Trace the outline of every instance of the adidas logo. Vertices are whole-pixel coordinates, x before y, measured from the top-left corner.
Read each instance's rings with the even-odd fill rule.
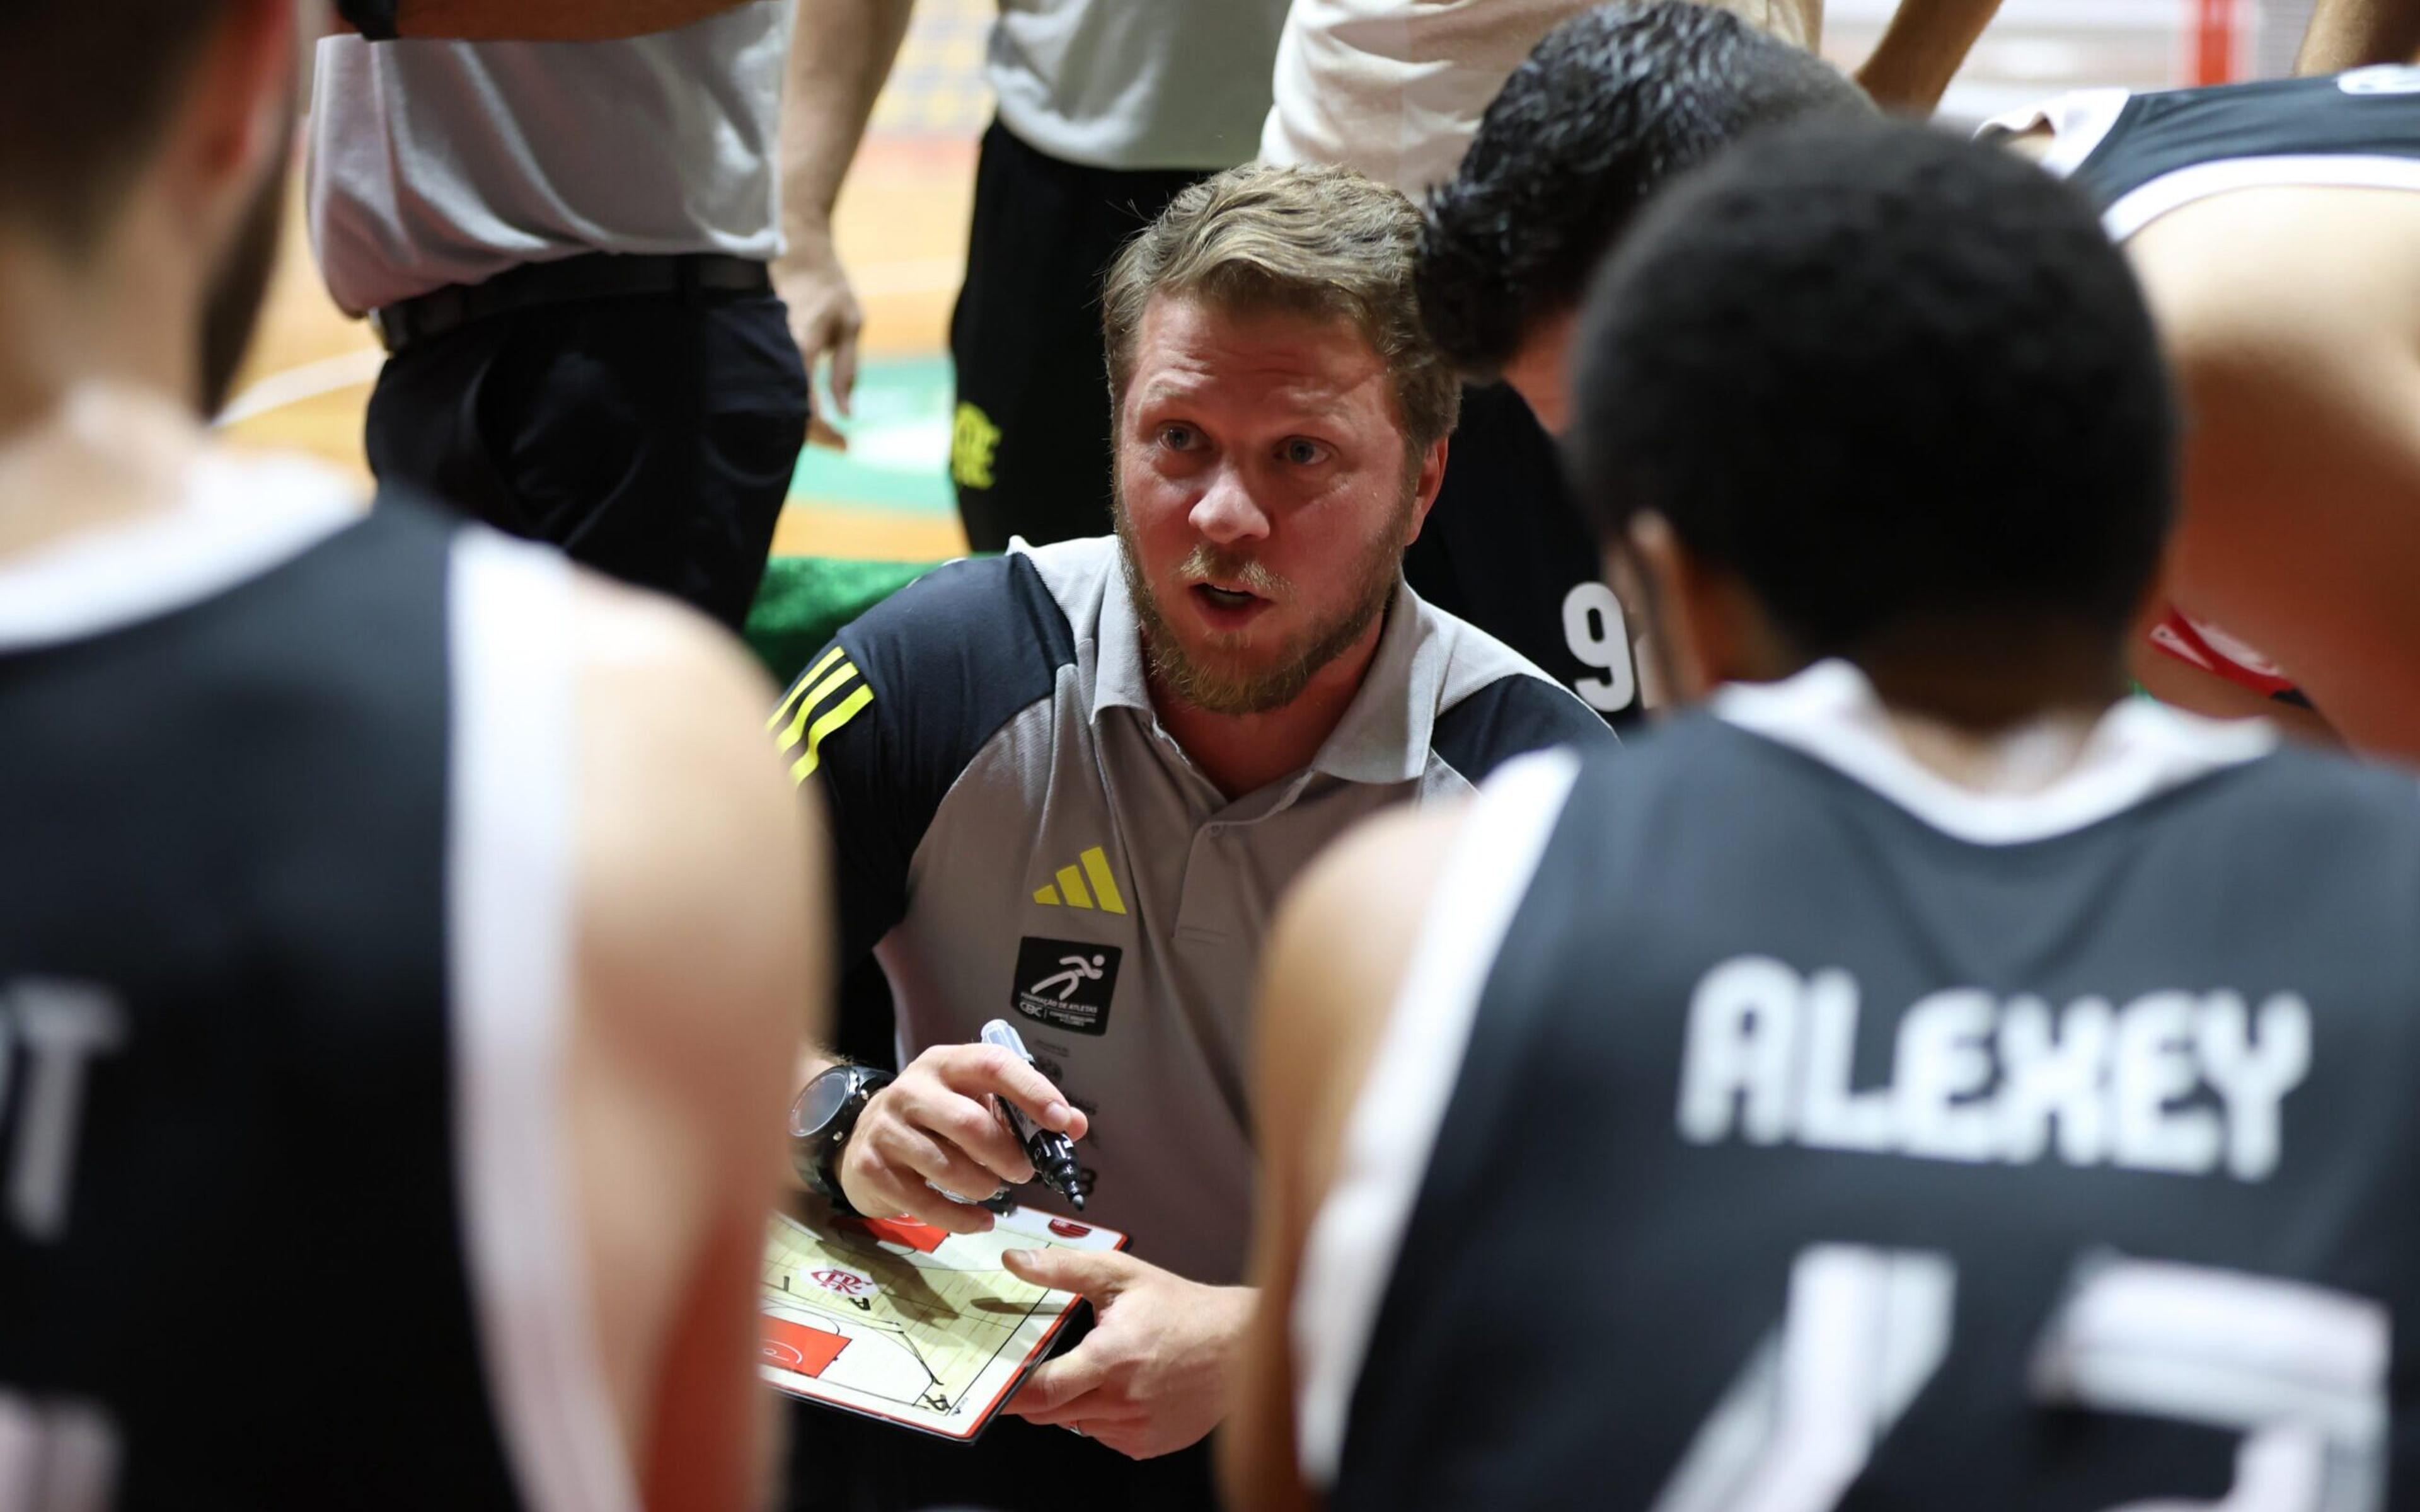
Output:
[[[1033,901],[1044,905],[1094,909],[1121,916],[1128,912],[1110,870],[1104,849],[1097,845],[1081,852],[1078,865],[1061,866],[1056,872],[1056,886],[1047,885],[1034,891]]]

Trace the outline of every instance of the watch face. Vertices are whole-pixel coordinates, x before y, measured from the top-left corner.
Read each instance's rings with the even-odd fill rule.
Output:
[[[846,1068],[835,1068],[819,1075],[808,1084],[794,1103],[791,1111],[789,1134],[794,1137],[812,1137],[827,1128],[853,1091],[859,1079]]]

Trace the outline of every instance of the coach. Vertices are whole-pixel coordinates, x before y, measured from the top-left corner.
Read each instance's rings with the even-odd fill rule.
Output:
[[[989,1216],[933,1189],[978,1198],[1032,1174],[983,1101],[997,1093],[1079,1137],[1092,1218],[1133,1236],[1130,1254],[1070,1258],[1056,1251],[1018,1273],[1091,1298],[1099,1321],[1078,1348],[1038,1370],[976,1451],[918,1456],[894,1430],[842,1429],[829,1414],[800,1423],[799,1505],[1211,1506],[1206,1455],[1142,1466],[1124,1461],[1195,1447],[1221,1413],[1226,1363],[1250,1300],[1241,1288],[1255,1166],[1245,1065],[1256,959],[1276,898],[1313,855],[1352,822],[1388,805],[1464,792],[1506,758],[1551,744],[1613,741],[1590,708],[1489,637],[1425,605],[1401,582],[1401,563],[1443,479],[1459,384],[1419,332],[1410,277],[1419,218],[1404,196],[1345,169],[1249,166],[1187,190],[1119,255],[1106,281],[1104,320],[1115,436],[1115,534],[943,567],[842,632],[779,708],[774,728],[797,776],[822,787],[836,840],[844,963],[873,956],[890,980],[904,1068],[814,1150],[828,1194],[856,1211],[907,1212],[954,1230],[988,1227]],[[1017,1023],[1043,1075],[1022,1074],[970,1042],[993,1016]]]
[[[562,545],[574,559],[633,583],[670,592],[737,628],[752,600],[808,423],[808,383],[768,268],[779,250],[774,158],[791,30],[791,0],[424,0],[393,15],[403,39],[376,39],[376,6],[349,6],[372,33],[324,39],[318,57],[309,187],[309,220],[326,285],[340,307],[369,316],[390,354],[368,409],[366,451],[379,478],[455,501],[500,529]],[[416,25],[449,38],[600,38],[582,40],[466,40],[411,37]]]

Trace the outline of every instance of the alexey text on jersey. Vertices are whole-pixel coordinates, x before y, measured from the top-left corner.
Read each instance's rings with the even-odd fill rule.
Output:
[[[2086,995],[2055,1009],[2040,996],[1961,987],[1929,993],[1905,1010],[1897,1023],[1891,1084],[1859,1088],[1853,1084],[1861,990],[1852,974],[1834,967],[1803,974],[1770,957],[1743,956],[1720,963],[1700,980],[1690,999],[1678,1110],[1679,1134],[1694,1145],[1730,1139],[1972,1163],[2030,1164],[2053,1154],[2069,1165],[2264,1180],[2281,1158],[2281,1105],[2309,1072],[2311,1029],[2308,1005],[2293,993],[2272,994],[2253,1011],[2242,994],[2226,989],[2153,991],[2122,1003]]]

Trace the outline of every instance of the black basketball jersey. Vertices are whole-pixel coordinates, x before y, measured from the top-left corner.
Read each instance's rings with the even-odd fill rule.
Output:
[[[1643,712],[1622,606],[1604,581],[1598,548],[1568,488],[1554,443],[1517,391],[1500,385],[1466,388],[1460,424],[1451,438],[1447,475],[1419,535],[1405,551],[1405,579],[1423,599],[1493,635],[1577,694],[1618,730],[1626,732],[1642,722]]]
[[[2113,237],[2121,241],[2160,215],[2197,199],[2237,189],[2303,184],[2420,190],[2420,67],[2383,66],[2317,78],[2271,80],[2132,95],[2100,92],[2069,97],[2048,112],[2061,136],[2050,161],[2094,198]]]
[[[0,604],[0,1506],[29,1512],[69,1507],[478,1508],[520,1505],[489,1392],[469,1266],[457,1074],[481,1074],[455,1031],[448,913],[451,723],[459,711],[449,649],[450,571],[461,531],[434,513],[397,503],[281,549],[238,546],[232,582],[86,633],[15,635]],[[0,597],[24,586],[0,568]]]
[[[2266,1486],[2265,1508],[2374,1508],[2420,1497],[2420,787],[2411,776],[2292,749],[2252,755],[2245,739],[2142,703],[2112,717],[2133,745],[2035,799],[1968,799],[1907,764],[1898,779],[1843,775],[1891,764],[1852,736],[1826,759],[1701,713],[1577,773],[1527,860],[1496,888],[1457,898],[1458,919],[1508,911],[1499,944],[1479,963],[1468,1041],[1354,1377],[1332,1504],[1341,1512],[1439,1508],[1939,1508],[2088,1512],[2142,1503],[2201,1504]],[[1501,810],[1466,841],[1465,874],[1526,831]],[[1316,1229],[1297,1330],[1328,1296]],[[1400,1010],[1450,971],[1423,953]],[[1386,1119],[1365,1097],[1356,1127]]]

